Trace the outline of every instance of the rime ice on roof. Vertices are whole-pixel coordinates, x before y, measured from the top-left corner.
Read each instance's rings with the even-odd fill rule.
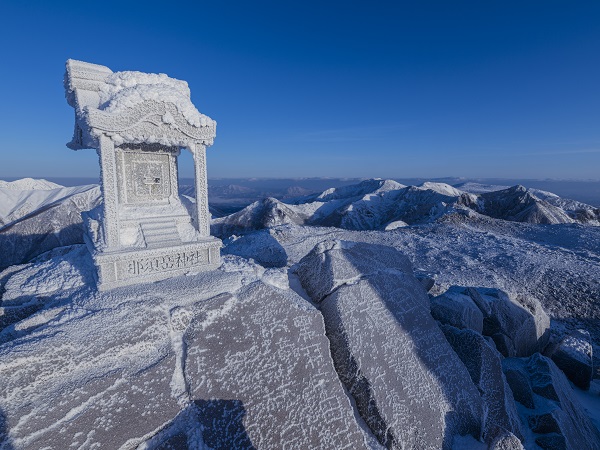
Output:
[[[149,74],[138,72],[112,72],[108,67],[68,59],[66,65],[65,86],[67,102],[75,109],[75,127],[73,139],[67,146],[74,150],[95,148],[100,156],[103,209],[87,215],[87,241],[98,268],[99,286],[103,289],[146,281],[153,281],[188,272],[216,268],[220,263],[220,240],[210,236],[207,194],[205,148],[212,145],[216,132],[216,122],[199,112],[191,102],[187,82],[170,78],[164,74]],[[177,160],[181,147],[192,152],[195,166],[196,207],[194,218],[190,216],[178,197]]]

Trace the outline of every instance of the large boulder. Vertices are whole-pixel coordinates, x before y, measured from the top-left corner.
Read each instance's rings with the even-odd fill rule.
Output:
[[[226,295],[196,304],[188,311],[192,318],[183,337],[186,352],[184,368],[190,397],[194,404],[203,440],[209,447],[217,449],[236,448],[365,448],[365,439],[354,416],[353,409],[336,373],[330,355],[322,317],[316,309],[292,291],[284,291],[256,281],[234,295]]]
[[[224,269],[101,292],[85,281],[94,267],[84,261],[77,245],[58,256],[50,254],[9,274],[5,283],[7,300],[18,305],[20,292],[30,297],[42,293],[46,298],[40,310],[0,333],[5,339],[0,346],[0,448],[106,448],[170,448],[251,448],[281,448],[288,444],[296,448],[363,448],[373,436],[359,427],[352,404],[335,372],[321,314],[310,303],[288,290],[277,289],[258,282],[251,264],[247,271],[225,263]],[[73,275],[74,285],[63,284],[62,273]],[[37,281],[37,288],[27,283],[28,279]]]
[[[483,334],[492,338],[498,350],[506,357],[522,357],[529,356],[536,352],[542,351],[548,342],[549,336],[550,319],[537,299],[523,296],[512,296],[498,289],[488,288],[477,288],[466,291],[480,308],[484,316],[483,325]]]
[[[589,389],[591,380],[593,375],[593,349],[589,332],[581,329],[573,332],[564,338],[552,354],[551,357],[556,364],[574,384],[583,389]]]
[[[431,298],[431,313],[434,318],[442,323],[461,329],[466,328],[473,330],[481,334],[483,330],[483,314],[466,290],[469,289],[456,286],[453,286],[444,293],[438,296]]]
[[[335,366],[342,381],[355,400],[359,413],[381,443],[388,448],[451,448],[453,436],[471,434],[479,439],[481,432],[482,405],[480,396],[465,367],[450,346],[430,314],[428,297],[421,283],[414,277],[411,265],[405,256],[393,248],[353,242],[331,241],[317,245],[298,265],[298,274],[304,288],[320,304]]]
[[[505,373],[512,372],[515,376],[507,378],[515,393],[515,399],[520,402],[524,399],[524,407],[520,411],[523,421],[528,424],[536,444],[543,449],[585,449],[596,450],[600,449],[600,432],[593,423],[575,395],[567,379],[561,370],[548,358],[537,353],[528,358],[507,358],[502,362]]]
[[[496,349],[491,347],[483,336],[469,329],[460,330],[452,326],[442,325],[441,328],[450,344],[466,367],[474,383],[481,394],[485,410],[484,437],[488,443],[493,442],[498,435],[505,435],[503,431],[507,431],[523,440],[520,420],[513,395],[503,373],[501,358]]]

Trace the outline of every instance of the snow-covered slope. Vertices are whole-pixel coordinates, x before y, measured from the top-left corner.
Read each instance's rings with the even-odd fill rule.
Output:
[[[546,224],[572,223],[577,222],[600,226],[600,210],[579,202],[563,199],[551,193],[527,189],[521,186],[506,188],[499,186],[463,185],[472,192],[465,192],[444,183],[425,182],[420,186],[404,186],[392,180],[373,179],[364,181],[358,184],[327,190],[321,193],[279,202],[273,199],[253,203],[238,213],[217,220],[213,232],[225,238],[228,232],[240,233],[257,229],[261,223],[255,218],[264,216],[281,217],[278,223],[301,223],[320,226],[331,226],[354,230],[395,229],[397,224],[417,224],[430,223],[459,210],[471,216],[483,215],[509,221]],[[270,208],[276,208],[278,212],[265,212]],[[275,222],[265,219],[264,224]],[[265,208],[266,203],[272,206]]]
[[[360,185],[288,204],[269,198],[223,219],[212,221],[221,234],[243,234],[226,240],[221,269],[99,293],[93,283],[93,261],[84,245],[59,246],[72,242],[80,212],[98,204],[98,188],[82,191],[34,212],[0,231],[2,262],[9,266],[0,273],[0,448],[117,448],[121,449],[284,448],[380,449],[385,448],[545,448],[557,442],[566,448],[600,449],[600,434],[579,398],[592,399],[593,393],[574,392],[563,372],[543,355],[549,336],[553,344],[573,330],[587,328],[594,349],[600,342],[600,228],[567,222],[559,207],[519,187],[479,195],[457,191],[439,183],[408,187],[380,180],[368,180]],[[406,224],[391,231],[380,231],[391,224]],[[26,264],[9,263],[14,253]],[[42,247],[52,249],[30,260]],[[337,221],[338,227],[321,226],[327,221]],[[544,219],[565,223],[540,224]]]
[[[51,207],[57,203],[67,198],[89,190],[95,187],[95,185],[68,187],[64,187],[45,180],[36,180],[29,178],[8,182],[0,181],[0,228],[18,220],[25,216],[40,210]]]
[[[0,180],[0,189],[17,190],[21,191],[36,190],[50,190],[63,188],[64,186],[42,179],[23,178],[23,179],[16,180],[11,182]]]

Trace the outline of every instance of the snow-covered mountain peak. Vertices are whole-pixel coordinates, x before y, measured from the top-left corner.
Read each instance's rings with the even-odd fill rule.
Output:
[[[419,187],[423,189],[428,189],[444,195],[459,197],[464,192],[456,188],[445,183],[431,182],[423,182]]]
[[[0,180],[0,189],[4,189],[20,191],[41,190],[50,190],[63,188],[64,186],[42,179],[25,178],[9,182]]]

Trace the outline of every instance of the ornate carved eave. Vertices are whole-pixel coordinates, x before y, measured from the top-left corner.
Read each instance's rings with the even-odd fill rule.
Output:
[[[169,146],[178,146],[193,149],[198,145],[211,146],[216,134],[216,122],[204,115],[199,115],[199,124],[193,124],[182,114],[174,103],[167,101],[145,100],[126,108],[120,108],[115,111],[106,110],[101,106],[99,93],[113,72],[106,67],[72,60],[68,60],[65,78],[65,90],[68,103],[75,108],[75,126],[73,140],[66,145],[73,150],[90,148],[99,149],[99,136],[104,135],[110,138],[116,146],[127,144],[159,144]]]

